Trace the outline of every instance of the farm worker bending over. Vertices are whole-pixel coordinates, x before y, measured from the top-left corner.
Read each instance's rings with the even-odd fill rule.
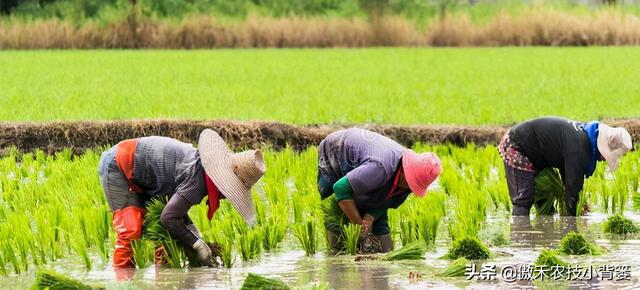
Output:
[[[435,154],[431,153],[418,154],[412,150],[405,148],[391,139],[374,132],[356,128],[333,132],[320,143],[318,150],[318,186],[322,200],[334,193],[339,206],[352,223],[361,225],[361,238],[365,238],[372,232],[380,243],[383,253],[393,249],[386,209],[396,208],[403,203],[411,191],[420,198],[425,195],[428,187],[441,172],[441,162]],[[327,227],[330,244],[335,248],[338,243],[338,238],[328,224]]]
[[[620,157],[632,149],[632,142],[629,134],[625,128],[614,128],[595,121],[583,123],[557,117],[546,117],[523,122],[512,127],[503,137],[499,146],[499,151],[504,161],[508,186],[513,207],[512,215],[528,216],[531,208],[534,203],[535,191],[535,174],[548,167],[559,169],[565,188],[565,201],[569,215],[575,215],[580,191],[583,187],[584,178],[592,175],[596,167],[596,162],[606,160],[611,171],[615,171]]]
[[[141,238],[145,203],[152,198],[169,197],[168,202],[161,214],[161,221],[173,238],[195,250],[201,263],[205,265],[212,265],[212,252],[201,238],[198,231],[188,218],[187,213],[192,206],[200,203],[204,196],[208,197],[208,219],[212,218],[219,205],[219,198],[227,198],[248,224],[252,225],[255,220],[255,210],[252,199],[251,188],[263,175],[266,169],[261,152],[255,150],[233,153],[219,135],[214,130],[206,129],[199,135],[198,148],[171,138],[154,136],[125,140],[103,153],[99,165],[100,180],[113,215],[113,226],[117,236],[113,258],[114,267],[133,267],[131,240]],[[156,251],[156,258],[163,253]]]

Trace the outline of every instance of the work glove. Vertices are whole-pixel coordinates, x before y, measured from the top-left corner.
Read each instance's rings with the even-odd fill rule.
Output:
[[[205,265],[211,267],[215,264],[214,263],[211,249],[209,247],[202,239],[198,238],[196,242],[192,245],[192,247],[196,252],[198,261],[203,265]]]
[[[202,238],[199,231],[195,225],[193,224],[189,224],[185,227],[190,231],[198,238]]]

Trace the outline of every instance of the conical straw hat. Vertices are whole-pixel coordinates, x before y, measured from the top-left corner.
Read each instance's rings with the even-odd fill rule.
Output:
[[[626,129],[621,127],[617,128],[613,128],[604,124],[599,124],[599,131],[597,141],[597,147],[603,157],[607,162],[611,171],[614,172],[617,168],[619,159],[625,154],[633,148],[631,136]]]
[[[206,173],[220,191],[233,205],[249,225],[254,225],[256,217],[255,208],[253,203],[251,191],[252,186],[264,175],[266,168],[262,154],[260,150],[249,150],[237,153],[231,151],[224,140],[220,137],[218,133],[210,129],[205,129],[200,135],[198,143],[198,148],[200,155],[202,165]]]

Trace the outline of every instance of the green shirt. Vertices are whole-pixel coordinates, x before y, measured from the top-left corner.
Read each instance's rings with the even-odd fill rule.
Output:
[[[334,193],[337,201],[353,199],[353,190],[351,185],[346,175],[337,181],[333,186]],[[379,209],[369,210],[367,213],[374,217],[374,219],[378,219],[381,216],[386,213],[386,209],[382,208],[384,209]]]

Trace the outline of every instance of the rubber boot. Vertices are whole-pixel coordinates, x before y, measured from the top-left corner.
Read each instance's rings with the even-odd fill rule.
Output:
[[[131,246],[131,240],[141,239],[144,213],[144,209],[134,206],[129,206],[114,212],[113,217],[113,226],[116,236],[115,249],[113,253],[113,267],[135,267],[133,259],[133,252]]]
[[[516,205],[513,205],[512,214],[512,216],[529,216],[530,214],[530,208],[525,207]]]
[[[381,253],[386,253],[392,251],[394,247],[392,239],[390,234],[385,234],[387,235],[377,235],[376,238],[380,243],[382,249]]]

